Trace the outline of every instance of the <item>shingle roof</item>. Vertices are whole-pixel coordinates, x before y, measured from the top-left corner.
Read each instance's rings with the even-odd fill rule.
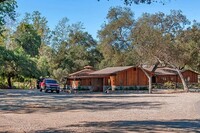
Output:
[[[114,74],[118,72],[132,68],[134,67],[132,66],[123,66],[121,67],[110,67],[100,70],[90,73],[90,75],[105,75]]]
[[[177,71],[173,68],[167,67],[158,67],[154,73],[156,75],[177,75]],[[145,68],[144,69],[150,72],[152,71],[153,67],[147,67]],[[181,72],[185,71],[186,70],[181,70]]]
[[[78,71],[71,74],[68,75],[70,76],[86,76],[95,71],[96,70],[88,69],[84,69],[79,71]]]

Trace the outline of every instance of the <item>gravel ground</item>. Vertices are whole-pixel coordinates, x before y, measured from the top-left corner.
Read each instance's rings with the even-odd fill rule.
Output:
[[[200,93],[184,93],[162,94],[104,94],[100,93],[84,94],[67,94],[63,92],[59,94],[53,93],[41,93],[37,90],[0,90],[0,132],[15,133],[27,132],[34,133],[41,133],[45,132],[49,133],[58,132],[58,133],[73,132],[83,133],[88,132],[96,132],[94,133],[107,132],[123,133],[132,132],[200,132]]]

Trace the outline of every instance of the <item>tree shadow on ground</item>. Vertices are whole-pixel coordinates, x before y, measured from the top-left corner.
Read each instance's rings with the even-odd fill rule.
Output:
[[[40,112],[45,113],[58,112],[83,110],[95,112],[93,111],[106,111],[122,109],[138,109],[142,110],[149,109],[155,109],[162,108],[160,107],[166,104],[164,103],[153,100],[151,102],[143,100],[139,101],[135,101],[134,98],[139,98],[160,97],[164,97],[169,98],[175,96],[169,95],[152,95],[146,94],[142,95],[110,94],[75,94],[66,95],[65,93],[57,94],[53,93],[42,93],[35,91],[14,91],[11,93],[10,91],[8,94],[0,96],[0,111],[2,111],[5,113],[18,113],[20,114],[25,113],[29,113]],[[116,98],[119,101],[115,101]],[[126,100],[129,99],[128,101]]]
[[[43,130],[30,131],[26,132],[27,131],[20,131],[22,133],[75,133],[77,132],[67,129],[62,129],[52,128],[48,128]],[[0,131],[0,133],[19,133],[19,131],[8,130],[6,130],[6,127],[4,131]]]
[[[112,94],[98,93],[101,95],[96,95],[95,93],[93,94],[67,94],[67,97],[66,95],[62,96],[55,95],[52,97],[59,98],[81,98],[79,99],[84,98],[82,99],[87,98],[95,98],[106,99],[104,98],[109,99],[119,99],[134,98],[142,98],[146,97],[146,98],[150,97],[154,98],[153,97],[176,97],[174,96],[170,96],[159,94],[161,95],[149,94],[140,94],[136,95],[126,94]]]
[[[30,133],[75,133],[77,132],[66,129],[61,129],[51,128],[47,128],[49,129],[35,131],[31,131]]]
[[[7,113],[20,113],[18,114],[27,113],[42,112],[42,113],[61,112],[70,111],[74,111],[78,110],[80,111],[82,110],[95,112],[100,111],[108,111],[122,109],[138,109],[142,110],[149,109],[157,109],[161,107],[164,103],[156,102],[126,102],[120,101],[122,102],[102,101],[85,101],[81,100],[73,103],[70,103],[64,102],[60,104],[53,104],[46,102],[48,103],[33,104],[29,103],[25,104],[18,103],[17,101],[13,104],[7,105],[9,104],[0,105],[0,111],[3,111]]]
[[[189,120],[184,119],[180,120],[164,121],[153,121],[149,120],[145,121],[118,121],[100,122],[85,122],[75,125],[69,125],[65,127],[68,128],[72,128],[70,127],[77,128],[75,127],[82,128],[95,128],[95,131],[90,131],[93,132],[97,133],[104,132],[113,132],[117,133],[134,132],[176,132],[200,132],[200,121],[199,119],[193,120]]]

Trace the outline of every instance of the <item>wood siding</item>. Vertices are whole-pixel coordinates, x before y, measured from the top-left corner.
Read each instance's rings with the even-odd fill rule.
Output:
[[[119,72],[114,76],[110,76],[111,82],[111,86],[135,86],[144,85],[148,85],[148,80],[146,76],[143,71],[139,68],[132,68]]]
[[[169,81],[172,82],[177,82],[177,77],[179,76],[175,75],[160,75],[156,76],[156,83],[164,83]]]
[[[148,79],[143,71],[139,68],[137,68],[138,74],[137,73],[138,78],[137,76],[138,80],[138,83],[137,84],[141,86],[148,85]]]
[[[191,83],[198,83],[198,74],[192,71],[188,70],[187,70],[182,73],[184,78],[186,82]],[[178,82],[181,83],[181,80],[178,76]]]
[[[91,79],[89,78],[87,79],[80,79],[80,85],[83,86],[91,86]]]
[[[125,86],[144,86],[148,85],[148,79],[145,74],[140,68],[136,67],[133,67],[128,69],[105,76],[101,75],[100,77],[93,77],[83,78],[71,79],[67,80],[67,84],[73,87],[74,86],[78,87],[78,85],[83,86],[92,86],[93,90],[96,91],[102,91],[104,86],[110,86],[114,87]],[[181,81],[178,75],[155,75],[155,83],[164,83],[169,81],[177,83],[181,83]],[[185,81],[186,79],[187,83],[198,83],[198,74],[192,71],[188,70],[185,71],[181,73],[183,74]]]
[[[181,83],[181,79],[180,79],[179,75],[157,75],[156,78],[156,83],[164,83],[170,81],[170,82]],[[198,74],[192,71],[188,70],[187,70],[183,72],[182,73],[182,74],[184,78],[187,83],[198,83]]]

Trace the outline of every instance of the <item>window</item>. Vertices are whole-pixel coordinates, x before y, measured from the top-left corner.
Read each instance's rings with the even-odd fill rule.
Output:
[[[162,80],[165,81],[166,81],[166,77],[162,77]]]
[[[187,81],[190,81],[190,77],[187,77]]]

